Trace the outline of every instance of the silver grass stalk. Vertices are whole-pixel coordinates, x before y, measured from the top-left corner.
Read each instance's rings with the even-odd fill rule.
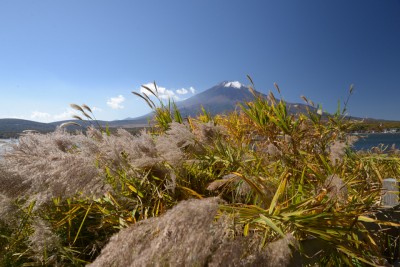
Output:
[[[128,267],[141,266],[289,266],[292,262],[292,247],[297,247],[294,237],[289,234],[283,239],[272,243],[260,251],[257,245],[261,237],[251,236],[244,238],[233,239],[232,220],[229,216],[221,216],[219,220],[215,221],[215,216],[218,209],[219,200],[215,198],[183,201],[162,216],[145,220],[122,230],[111,238],[109,242],[95,261],[88,266],[92,267],[103,266],[124,266]]]
[[[120,231],[119,233],[113,236],[108,244],[102,251],[100,256],[90,266],[92,267],[101,266],[194,266],[192,265],[202,266],[206,263],[212,249],[218,246],[219,239],[224,235],[224,228],[217,228],[212,224],[218,208],[218,199],[212,198],[200,201],[183,201],[171,210],[161,217],[149,219],[138,223]]]
[[[155,140],[156,144],[156,148],[161,158],[169,163],[173,166],[177,166],[185,157],[185,151],[189,149],[195,145],[195,137],[187,125],[174,122],[170,124],[170,128],[165,134],[161,135]]]
[[[32,253],[31,258],[36,262],[46,265],[57,265],[57,255],[61,247],[60,239],[52,230],[48,224],[44,221],[42,219],[36,218],[32,225],[33,229],[33,233],[29,237],[28,244],[29,242],[29,248]]]

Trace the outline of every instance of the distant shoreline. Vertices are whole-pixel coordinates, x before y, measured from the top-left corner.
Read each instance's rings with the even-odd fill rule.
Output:
[[[353,148],[358,151],[361,150],[368,150],[374,147],[378,147],[383,146],[383,148],[388,147],[386,148],[391,148],[394,144],[395,148],[400,148],[400,132],[374,132],[372,133],[365,133],[351,134],[354,136],[360,137],[358,141],[353,145]]]

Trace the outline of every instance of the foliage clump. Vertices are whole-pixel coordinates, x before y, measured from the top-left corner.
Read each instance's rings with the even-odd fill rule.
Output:
[[[91,266],[164,266],[191,266],[195,265],[204,266],[210,257],[224,239],[224,235],[228,235],[229,229],[220,222],[213,223],[218,207],[218,203],[217,199],[210,198],[200,201],[186,201],[182,202],[166,213],[158,218],[154,218],[143,221],[129,227],[121,231],[110,239],[109,243],[103,250],[101,254]]]
[[[152,98],[158,95],[147,87],[148,95],[139,95],[155,112],[155,125],[149,130],[133,135],[122,129],[112,134],[108,129],[90,127],[85,133],[70,134],[61,129],[49,134],[27,134],[21,137],[18,145],[0,159],[0,265],[11,266],[33,265],[80,266],[91,263],[95,266],[107,265],[124,266],[180,264],[256,266],[291,265],[294,261],[304,265],[343,266],[381,265],[393,259],[384,230],[371,230],[368,225],[397,226],[395,222],[384,222],[373,217],[379,207],[382,180],[386,177],[400,177],[400,158],[394,153],[355,152],[351,148],[352,139],[348,133],[354,123],[345,116],[346,106],[334,114],[323,113],[322,108],[306,98],[306,108],[303,113],[290,113],[286,102],[271,93],[267,96],[261,95],[251,85],[254,101],[243,103],[232,114],[212,116],[204,110],[197,118],[183,118],[174,102],[154,104]],[[88,106],[72,106],[90,120],[94,117]]]
[[[183,201],[158,218],[152,218],[138,223],[122,230],[111,238],[109,242],[95,262],[89,266],[93,267],[100,266],[219,266],[223,265],[238,266],[288,266],[292,257],[291,247],[296,246],[296,241],[292,235],[288,236],[270,244],[264,249],[259,251],[250,237],[233,241],[234,231],[230,217],[222,217],[215,222],[215,216],[218,211],[218,198],[206,198],[208,199]]]
[[[80,192],[87,195],[100,195],[109,189],[103,188],[105,184],[101,178],[98,168],[93,164],[95,158],[99,151],[96,141],[82,134],[72,135],[61,129],[56,131],[45,135],[31,133],[20,137],[18,145],[16,145],[11,153],[6,153],[0,162],[0,167],[2,171],[0,174],[1,186],[0,191],[5,194],[11,197],[25,196],[35,201],[39,204],[51,201],[52,198],[59,197],[71,197]]]

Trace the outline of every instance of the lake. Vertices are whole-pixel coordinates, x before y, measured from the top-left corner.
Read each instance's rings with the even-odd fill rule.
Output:
[[[367,150],[380,145],[381,144],[388,147],[389,149],[394,144],[397,149],[399,149],[400,147],[400,133],[372,133],[370,134],[362,134],[358,135],[359,139],[354,145],[354,149],[357,150]]]
[[[6,151],[11,149],[10,144],[16,143],[18,141],[15,139],[0,139],[0,155]]]

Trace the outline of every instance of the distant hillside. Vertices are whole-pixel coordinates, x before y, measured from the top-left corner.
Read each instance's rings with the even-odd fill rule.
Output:
[[[126,128],[145,127],[149,125],[149,119],[150,121],[153,116],[152,113],[149,113],[149,114],[135,118],[129,118],[122,120],[118,120],[107,122],[110,127],[114,127],[118,128],[119,127]]]
[[[53,131],[55,130],[55,126],[50,124],[31,121],[27,120],[17,119],[0,119],[0,138],[5,138],[14,137],[16,133],[20,133],[26,130],[32,130],[42,132],[48,132]]]
[[[73,122],[79,123],[82,127],[73,125],[66,127],[67,130],[72,131],[81,130],[91,125],[97,126],[97,124],[93,122],[85,121],[70,120],[60,121],[49,123],[42,123],[28,120],[16,119],[0,119],[0,139],[5,138],[14,138],[25,131],[36,131],[41,133],[45,133],[54,131],[57,127],[64,123]],[[111,129],[122,128],[130,129],[132,132],[136,128],[141,128],[149,126],[147,120],[143,119],[134,119],[130,120],[119,120],[107,122],[108,121],[97,121],[102,127],[106,127],[108,125]]]

